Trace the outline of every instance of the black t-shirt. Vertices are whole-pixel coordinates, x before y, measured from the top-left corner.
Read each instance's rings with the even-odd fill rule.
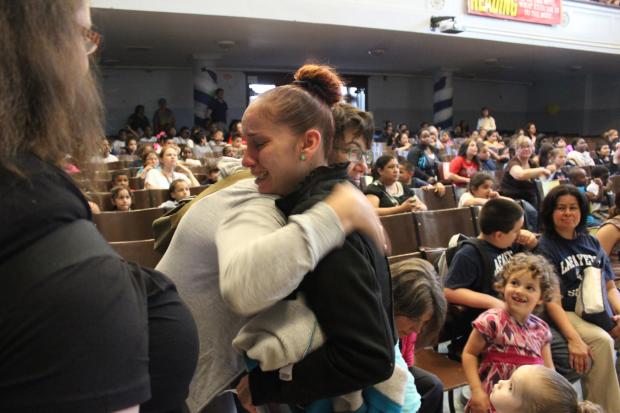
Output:
[[[533,179],[523,180],[516,180],[510,173],[510,169],[516,165],[521,165],[521,162],[516,158],[512,158],[506,166],[506,171],[502,179],[500,187],[500,193],[505,196],[515,199],[524,199],[536,208],[539,204],[538,199],[538,194],[535,181]],[[537,167],[534,165],[530,165],[530,167]]]
[[[484,276],[484,267],[481,260],[481,256],[474,246],[470,245],[463,245],[456,253],[451,261],[445,281],[445,287],[452,289],[462,288],[475,289],[475,287]],[[490,267],[493,272],[493,279],[500,273],[504,266],[515,253],[521,252],[525,249],[520,245],[516,244],[509,248],[505,249],[498,248],[485,241],[482,244],[491,262]],[[498,296],[492,284],[482,286],[482,290],[477,292],[483,293],[494,296]]]
[[[605,280],[614,280],[614,275],[609,258],[602,249],[598,240],[589,234],[581,234],[571,241],[560,236],[544,234],[540,239],[537,251],[548,259],[554,266],[559,277],[562,297],[562,306],[565,311],[575,311],[577,294],[583,278],[583,272],[586,267],[592,266],[600,269]]]
[[[62,252],[57,255],[38,254],[34,259],[41,272],[1,271],[3,285],[0,294],[0,412],[109,412],[144,403],[140,411],[165,411],[177,408],[184,402],[196,362],[197,346],[195,326],[188,311],[179,299],[173,284],[161,274],[126,262],[114,254],[103,253],[51,272],[45,271]],[[16,160],[18,166],[27,174],[25,179],[0,168],[0,189],[4,195],[0,200],[0,217],[3,230],[0,234],[0,266],[44,236],[79,219],[87,219],[91,216],[86,202],[67,174],[31,155],[23,155]]]
[[[228,107],[226,101],[221,101],[217,99],[213,99],[209,104],[209,108],[212,112],[211,115],[211,119],[215,122],[226,122],[227,115],[227,111]]]
[[[376,180],[369,184],[364,191],[364,195],[376,195],[379,199],[379,208],[385,208],[394,207],[399,205],[399,196],[393,196],[388,193],[386,187],[380,180]]]

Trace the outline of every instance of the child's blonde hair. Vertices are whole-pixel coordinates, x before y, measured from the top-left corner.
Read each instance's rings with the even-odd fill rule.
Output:
[[[528,393],[522,397],[522,405],[520,410],[525,413],[604,413],[604,410],[599,406],[588,401],[579,402],[577,394],[570,382],[554,370],[543,366],[527,366],[535,370],[532,379],[526,385],[526,389],[531,389]]]
[[[559,287],[559,282],[553,266],[542,256],[529,253],[519,253],[512,256],[510,260],[504,266],[495,285],[496,290],[500,292],[505,288],[511,275],[524,270],[529,272],[533,279],[540,279],[541,297],[545,303],[552,301],[555,293]]]

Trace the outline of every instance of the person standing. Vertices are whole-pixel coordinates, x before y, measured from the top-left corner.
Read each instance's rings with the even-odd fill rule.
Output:
[[[227,126],[227,114],[228,106],[224,99],[224,91],[221,87],[215,90],[215,98],[209,103],[207,113],[207,117],[216,125],[219,130],[225,131]]]
[[[153,128],[155,133],[164,132],[168,131],[170,127],[174,127],[176,122],[174,114],[167,106],[167,102],[165,98],[160,98],[158,101],[158,108],[153,117]]]

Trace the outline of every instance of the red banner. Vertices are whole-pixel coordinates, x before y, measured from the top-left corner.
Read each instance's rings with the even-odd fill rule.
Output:
[[[562,0],[468,0],[468,13],[476,15],[534,23],[550,25],[557,25],[561,23],[562,15]]]

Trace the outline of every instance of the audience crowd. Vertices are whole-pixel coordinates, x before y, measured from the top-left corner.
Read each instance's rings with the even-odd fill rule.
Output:
[[[418,354],[430,353],[460,362],[470,388],[466,412],[620,412],[620,393],[616,349],[620,335],[620,294],[615,283],[620,242],[620,148],[617,129],[596,137],[543,135],[532,121],[509,135],[501,132],[501,116],[484,107],[472,130],[465,119],[447,130],[423,121],[417,129],[387,121],[376,131],[372,114],[341,102],[342,80],[331,67],[304,64],[295,74],[293,82],[258,95],[240,118],[226,125],[227,105],[219,88],[205,124],[177,127],[174,112],[161,97],[151,123],[140,103],[116,136],[101,139],[101,101],[89,58],[101,40],[91,28],[89,7],[80,0],[41,4],[34,0],[0,4],[10,42],[0,42],[5,59],[0,72],[0,100],[18,102],[0,114],[9,131],[0,150],[0,184],[6,195],[0,202],[7,230],[1,237],[0,267],[7,282],[0,300],[0,411],[229,413],[288,407],[293,411],[443,412],[443,383],[436,365],[419,363]],[[164,194],[153,209],[185,213],[155,270],[122,259],[92,226],[92,213],[129,217],[142,193]],[[398,239],[386,239],[381,221],[432,215],[431,196],[470,214],[480,236],[453,236],[461,241],[442,246],[441,254],[423,247],[412,258],[390,254]],[[56,35],[61,57],[43,43]],[[448,343],[446,357],[437,355],[434,345]],[[578,380],[583,390],[581,402],[570,383]],[[420,224],[419,232],[437,230]]]

